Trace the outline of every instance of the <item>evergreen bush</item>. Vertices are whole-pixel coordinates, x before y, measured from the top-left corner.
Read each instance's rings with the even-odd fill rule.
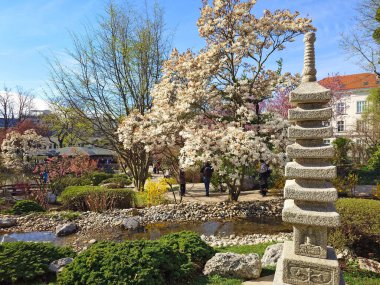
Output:
[[[97,284],[98,285],[115,284],[148,285],[184,284],[190,277],[194,271],[193,266],[185,254],[165,245],[159,241],[137,240],[139,241],[128,241],[119,243],[109,242],[104,242],[98,243],[82,253],[58,275],[58,284],[63,285]]]
[[[33,212],[41,212],[45,211],[42,206],[37,203],[37,202],[30,200],[21,200],[16,202],[12,209],[12,213],[18,215],[27,214]]]
[[[16,282],[30,281],[48,274],[48,267],[50,263],[55,260],[66,257],[74,257],[75,253],[70,249],[66,247],[56,247],[49,243],[21,242],[0,243],[0,284],[13,284]]]

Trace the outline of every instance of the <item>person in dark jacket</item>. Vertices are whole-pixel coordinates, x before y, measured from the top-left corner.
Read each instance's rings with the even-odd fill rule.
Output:
[[[203,177],[203,182],[205,186],[206,196],[209,196],[209,188],[213,172],[214,171],[212,167],[210,162],[206,162],[205,166],[203,168],[203,173],[202,171]]]
[[[179,172],[179,176],[180,192],[180,197],[185,196],[186,188],[186,177],[184,169],[181,168]]]
[[[268,164],[263,160],[260,160],[259,178],[260,180],[260,193],[263,197],[267,195],[268,189],[268,181],[271,171]]]

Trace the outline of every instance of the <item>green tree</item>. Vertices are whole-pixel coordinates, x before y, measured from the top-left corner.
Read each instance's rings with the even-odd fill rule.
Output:
[[[342,165],[348,164],[350,161],[348,157],[348,153],[351,148],[352,142],[350,139],[341,137],[342,138],[336,138],[332,143],[335,149],[335,153],[333,161],[334,161],[334,164],[339,166]]]
[[[94,131],[91,122],[78,115],[74,108],[61,106],[56,104],[53,108],[53,110],[50,114],[44,115],[42,119],[44,124],[47,126],[50,131],[49,136],[49,140],[54,143],[53,138],[57,139],[59,147],[74,145],[81,141],[85,141],[92,135]]]
[[[362,114],[362,119],[360,123],[360,127],[358,130],[360,136],[368,149],[369,154],[372,155],[377,149],[380,144],[380,111],[379,113],[380,107],[380,88],[373,88],[367,98],[366,108]]]
[[[104,139],[112,150],[116,151],[122,163],[131,173],[136,188],[142,190],[148,175],[148,168],[149,156],[146,151],[143,143],[128,149],[124,149],[116,134],[117,127],[123,118],[129,116],[132,110],[136,110],[142,115],[152,107],[152,99],[150,93],[152,86],[161,78],[161,67],[168,54],[168,42],[164,28],[163,13],[159,5],[154,5],[151,11],[147,8],[143,14],[128,7],[111,3],[106,10],[105,16],[100,18],[97,26],[86,28],[86,34],[82,35],[73,34],[74,49],[68,54],[74,63],[69,67],[65,66],[58,60],[50,61],[51,73],[51,90],[57,96],[79,116],[92,124],[96,130]]]

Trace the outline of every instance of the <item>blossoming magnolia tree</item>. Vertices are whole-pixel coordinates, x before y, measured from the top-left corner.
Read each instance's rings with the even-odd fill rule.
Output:
[[[2,143],[1,147],[3,162],[5,167],[18,171],[27,170],[31,170],[32,166],[32,157],[36,155],[38,151],[46,147],[47,143],[46,139],[42,136],[38,135],[34,129],[29,129],[31,130],[27,130],[22,134],[15,131],[8,133]]]
[[[153,106],[151,112],[143,116],[130,117],[122,123],[119,129],[119,136],[127,149],[137,142],[144,142],[148,151],[171,149],[179,147],[179,162],[182,167],[190,167],[200,162],[210,161],[218,175],[228,185],[230,200],[237,200],[244,180],[260,158],[275,164],[280,164],[284,156],[282,151],[284,147],[286,122],[274,114],[260,114],[260,103],[270,97],[272,91],[278,82],[282,80],[276,71],[264,67],[275,51],[282,50],[286,43],[293,41],[296,36],[313,29],[310,19],[299,17],[298,12],[292,13],[287,10],[279,10],[272,12],[265,10],[261,17],[255,16],[252,11],[256,1],[224,0],[215,0],[210,3],[204,0],[198,24],[199,32],[206,42],[206,46],[197,53],[187,51],[181,54],[177,50],[173,51],[169,60],[164,65],[164,75],[153,91]]]

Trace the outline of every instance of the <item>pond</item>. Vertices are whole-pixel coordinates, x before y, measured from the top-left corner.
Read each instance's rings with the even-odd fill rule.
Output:
[[[118,241],[138,239],[157,239],[166,234],[186,230],[192,231],[205,235],[228,236],[233,234],[237,235],[260,234],[276,234],[282,232],[291,232],[291,226],[282,222],[281,217],[273,218],[266,217],[262,218],[216,221],[198,222],[160,223],[150,224],[137,230],[132,231],[119,228],[106,228],[101,231],[97,230],[91,231],[81,232],[65,237],[56,237],[53,232],[10,233],[9,236],[21,241],[47,241],[59,245],[71,244],[75,243],[79,245],[83,244],[92,239],[101,240],[107,240]],[[0,240],[2,236],[0,232]]]

